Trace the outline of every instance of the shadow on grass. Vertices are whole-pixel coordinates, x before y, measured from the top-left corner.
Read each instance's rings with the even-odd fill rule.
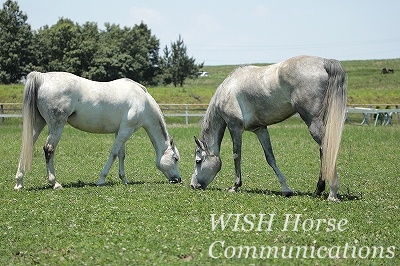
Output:
[[[74,188],[95,187],[111,187],[119,185],[122,185],[121,181],[108,181],[103,185],[98,185],[94,182],[86,182],[79,180],[78,181],[64,184],[61,184],[63,188]],[[168,181],[130,181],[132,182],[128,182],[127,186],[134,185],[142,185],[149,184],[156,185],[169,184]],[[52,186],[49,184],[39,187],[28,188],[27,190],[30,191],[36,191],[52,189]],[[175,184],[170,184],[173,185]]]
[[[241,188],[239,191],[240,192],[255,194],[268,195],[280,196],[285,199],[285,196],[282,196],[282,192],[280,191],[254,188],[250,189]],[[328,192],[324,192],[321,196],[317,196],[314,192],[310,192],[294,191],[292,196],[289,197],[298,197],[296,196],[305,197],[309,197],[325,199],[325,200],[328,198],[329,194]],[[361,200],[362,198],[362,194],[355,195],[355,193],[351,193],[348,188],[345,194],[338,194],[338,197],[340,201],[350,201]],[[206,190],[219,191],[226,191],[230,188],[224,189],[213,187],[210,188]]]

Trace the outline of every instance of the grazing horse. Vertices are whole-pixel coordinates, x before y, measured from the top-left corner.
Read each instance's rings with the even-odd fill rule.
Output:
[[[119,160],[119,176],[124,184],[128,183],[125,174],[124,166],[125,152],[125,143],[135,131],[143,126],[150,138],[156,153],[156,167],[173,183],[181,182],[180,172],[178,167],[179,153],[171,137],[169,137],[163,115],[157,103],[147,91],[145,87],[129,79],[124,78],[108,82],[97,82],[89,80],[64,72],[55,72],[47,73],[31,72],[27,77],[23,99],[23,121],[22,148],[17,172],[15,189],[21,189],[23,185],[23,179],[25,172],[30,170],[32,164],[33,146],[46,123],[48,127],[48,135],[43,149],[45,157],[49,183],[53,185],[54,189],[61,187],[56,178],[53,160],[55,151],[62,134],[63,129],[66,123],[80,130],[93,133],[114,133],[116,137],[108,159],[100,175],[97,185],[104,185],[106,177],[117,156]]]
[[[214,178],[221,168],[220,148],[225,129],[228,127],[233,143],[233,152],[236,180],[230,191],[235,191],[242,185],[241,172],[241,157],[242,135],[245,130],[256,134],[264,151],[267,162],[272,168],[277,176],[282,188],[282,195],[289,196],[293,193],[286,183],[286,179],[277,166],[273,153],[267,126],[280,122],[290,117],[297,112],[306,124],[312,137],[320,146],[321,169],[316,191],[318,196],[325,190],[325,180],[329,181],[330,189],[329,200],[338,201],[337,194],[339,184],[336,169],[336,163],[344,122],[346,103],[346,74],[339,61],[309,56],[298,56],[273,65],[259,67],[255,66],[246,66],[237,68],[223,81],[216,91],[211,100],[204,119],[200,139],[194,138],[197,145],[195,153],[195,167],[190,186],[195,189],[200,188],[205,189]]]

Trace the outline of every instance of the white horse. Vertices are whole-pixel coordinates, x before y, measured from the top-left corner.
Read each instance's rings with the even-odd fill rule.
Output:
[[[221,168],[220,147],[225,128],[228,127],[233,143],[233,151],[236,179],[231,191],[235,191],[242,185],[241,174],[241,159],[242,133],[246,130],[256,134],[263,148],[267,161],[277,176],[282,188],[282,195],[287,196],[292,195],[292,190],[287,186],[285,177],[277,167],[273,153],[267,126],[283,121],[298,112],[306,124],[313,138],[320,146],[321,171],[317,185],[316,194],[320,195],[325,189],[325,180],[329,181],[330,189],[329,200],[338,201],[337,194],[339,187],[336,169],[336,163],[344,122],[346,103],[346,74],[339,61],[307,56],[299,56],[273,65],[260,67],[254,66],[240,67],[232,72],[217,89],[211,100],[204,119],[200,139],[194,138],[197,145],[195,153],[195,167],[191,182],[191,187],[205,189],[214,178]]]
[[[128,183],[125,174],[124,166],[125,152],[125,143],[135,131],[142,127],[146,130],[154,147],[156,155],[156,167],[173,183],[181,182],[180,172],[178,166],[179,154],[178,150],[174,144],[173,139],[169,137],[163,115],[157,103],[142,85],[126,78],[116,80],[109,82],[97,82],[88,80],[69,73],[59,72],[44,73],[32,72],[27,77],[23,99],[23,121],[22,148],[17,172],[15,189],[22,189],[25,172],[30,170],[32,164],[33,148],[35,142],[46,124],[48,125],[48,135],[44,147],[44,151],[49,182],[54,189],[62,187],[56,180],[53,158],[64,127],[67,123],[80,130],[93,133],[114,133],[116,137],[108,159],[101,173],[97,185],[105,185],[105,179],[117,156],[119,160],[119,176],[124,184]]]

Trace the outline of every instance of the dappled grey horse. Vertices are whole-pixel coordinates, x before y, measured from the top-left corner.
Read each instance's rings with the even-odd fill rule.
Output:
[[[223,81],[216,91],[211,100],[203,122],[200,139],[194,138],[197,145],[195,153],[195,166],[191,181],[191,187],[205,189],[221,169],[220,148],[225,129],[227,126],[233,142],[233,151],[236,180],[230,191],[235,191],[242,185],[241,172],[241,157],[242,135],[245,130],[256,134],[263,148],[267,162],[272,168],[277,176],[282,188],[282,194],[286,196],[292,195],[292,190],[287,186],[285,177],[276,165],[267,126],[280,122],[290,117],[297,112],[307,125],[312,137],[320,146],[321,169],[317,185],[316,194],[320,195],[325,190],[325,180],[329,181],[330,189],[329,200],[338,201],[337,194],[339,184],[336,169],[337,156],[340,144],[344,121],[346,104],[346,73],[339,61],[309,56],[298,56],[279,63],[267,66],[246,66],[237,68]]]
[[[179,153],[172,139],[168,134],[163,115],[157,103],[142,85],[129,79],[120,79],[109,82],[97,82],[89,80],[64,72],[56,72],[46,73],[32,72],[28,75],[24,90],[22,148],[17,172],[15,189],[21,189],[23,185],[23,179],[26,171],[30,170],[32,164],[33,146],[45,125],[48,124],[48,134],[44,148],[48,179],[55,189],[62,187],[56,180],[53,158],[64,127],[67,123],[80,130],[93,133],[113,133],[116,137],[108,159],[100,175],[97,185],[104,185],[106,176],[117,156],[119,160],[119,176],[124,184],[128,183],[125,174],[124,166],[125,152],[125,143],[135,131],[142,127],[145,129],[151,141],[156,153],[156,166],[167,178],[172,183],[181,182],[180,172],[178,167]]]

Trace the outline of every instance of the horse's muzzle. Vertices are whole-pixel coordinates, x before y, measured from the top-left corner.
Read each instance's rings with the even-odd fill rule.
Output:
[[[176,176],[172,177],[169,181],[171,183],[181,183],[182,181],[180,176],[174,177]]]
[[[190,186],[191,188],[196,190],[197,189],[204,189],[202,190],[206,189],[201,186],[203,185],[198,184],[194,184],[196,185],[192,184]]]

